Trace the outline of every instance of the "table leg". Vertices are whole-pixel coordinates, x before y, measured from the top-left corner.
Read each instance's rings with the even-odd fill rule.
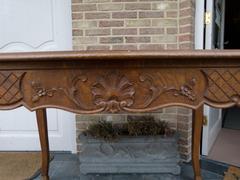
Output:
[[[199,180],[203,179],[201,177],[200,158],[200,148],[201,134],[202,130],[203,112],[203,106],[202,106],[197,109],[193,111],[193,129],[192,146],[192,161],[194,173],[194,178],[195,180]]]
[[[41,171],[42,179],[43,180],[49,180],[49,174],[48,176],[49,168],[49,148],[48,135],[47,120],[46,109],[38,109],[40,110],[36,110],[37,121],[39,134],[41,147],[42,163]]]

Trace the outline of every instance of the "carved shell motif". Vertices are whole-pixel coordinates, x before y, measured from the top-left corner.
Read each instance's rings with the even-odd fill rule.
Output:
[[[100,77],[97,81],[92,87],[92,91],[94,102],[97,106],[105,109],[105,111],[110,111],[108,112],[114,113],[118,112],[124,109],[124,107],[130,107],[134,102],[134,100],[135,90],[133,85],[125,76],[118,73],[109,73],[104,76],[100,76]]]

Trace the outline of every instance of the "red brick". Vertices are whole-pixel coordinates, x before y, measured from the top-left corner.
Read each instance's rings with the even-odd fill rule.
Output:
[[[177,107],[173,106],[174,107],[168,107],[164,109],[164,112],[167,113],[172,113],[176,114],[177,112]]]
[[[73,45],[73,49],[77,51],[84,50],[85,50],[85,46],[83,45]]]
[[[192,1],[190,0],[185,0],[187,1],[180,2],[180,9],[191,7],[193,7]]]
[[[166,49],[173,50],[178,49],[178,45],[176,44],[167,44],[167,45]]]
[[[179,115],[178,113],[177,120],[182,122],[185,123],[189,123],[187,122],[192,121],[192,118],[189,116],[183,115]]]
[[[164,10],[162,11],[177,10],[178,8],[178,7],[177,3],[173,2],[175,3],[171,2],[166,2],[168,1],[162,2],[161,1],[157,3],[153,3],[152,6],[152,10]]]
[[[101,45],[97,46],[98,45],[94,46],[87,46],[87,50],[110,50],[110,46],[99,46]]]
[[[179,20],[180,26],[188,25],[192,25],[193,23],[193,17],[185,17],[187,18],[182,18]]]
[[[80,45],[85,44],[93,44],[97,43],[97,37],[87,36],[79,36],[81,37],[77,36],[74,36],[73,39],[74,45],[82,44]]]
[[[193,41],[193,38],[191,34],[186,34],[188,35],[180,35],[179,37],[179,41],[182,42],[189,41]]]
[[[164,44],[141,44],[139,48],[141,50],[163,50],[164,48]]]
[[[161,11],[156,12],[154,11],[147,11],[143,12],[139,12],[139,17],[142,18],[160,18],[164,17],[164,13]]]
[[[163,113],[161,117],[162,119],[175,120],[177,119],[177,114],[173,114]]]
[[[122,3],[105,3],[101,4],[98,4],[98,10],[101,11],[118,11],[123,10],[124,4]]]
[[[137,50],[137,45],[113,45],[112,50]]]
[[[180,107],[178,107],[177,112],[180,114],[191,115],[192,113],[192,109],[188,108]]]
[[[177,11],[169,11],[167,12],[166,13],[166,17],[169,18],[177,18],[178,14]]]
[[[72,33],[73,31],[73,36],[82,36],[83,34],[83,30],[77,29],[73,29]]]
[[[141,36],[142,34],[146,34],[150,35],[153,34],[151,35],[158,34],[164,34],[164,28],[141,28],[140,31]]]
[[[189,131],[178,130],[178,132],[181,138],[186,138],[187,140],[190,136],[191,138],[192,133],[193,132]]]
[[[124,21],[100,21],[99,23],[99,27],[120,27],[124,25]]]
[[[168,27],[176,27],[178,26],[178,22],[177,19],[171,18],[166,19],[168,18],[163,18],[161,19],[152,19],[152,26]]]
[[[110,17],[110,13],[85,13],[85,18],[88,19],[109,19]]]
[[[186,131],[191,130],[192,126],[192,123],[182,123],[178,122],[177,125],[178,130],[185,130]]]
[[[137,12],[113,12],[112,14],[112,18],[116,19],[129,18],[137,18]]]
[[[98,28],[100,29],[89,29],[85,31],[85,35],[88,36],[97,36],[110,35],[110,29],[102,29]]]
[[[178,29],[176,28],[167,28],[167,34],[177,34],[178,33]]]
[[[125,9],[128,10],[151,10],[151,3],[127,3],[129,4],[125,4]]]
[[[187,42],[189,43],[181,43],[179,46],[180,49],[185,50],[193,49],[194,46],[192,42]]]
[[[79,21],[73,21],[72,25],[74,29],[80,28],[78,29],[87,28],[96,28],[97,26],[97,21],[88,21],[83,20]]]
[[[137,35],[137,28],[132,28],[124,29],[126,28],[122,28],[120,29],[113,29],[112,32],[113,35]]]
[[[150,37],[125,37],[126,43],[148,43],[152,40],[151,39]]]
[[[181,17],[186,16],[193,16],[193,12],[192,8],[190,8],[186,9],[180,10],[180,15]]]
[[[191,140],[189,137],[190,140],[186,139],[180,139],[178,140],[178,144],[184,146],[189,146],[191,144]]]
[[[129,19],[131,20],[126,20],[125,25],[128,27],[147,27],[151,26],[151,19]]]
[[[177,36],[174,34],[170,34],[172,35],[166,35],[156,36],[152,37],[152,42],[155,43],[161,43],[159,44],[163,43],[166,44],[166,43],[170,44],[168,43],[177,43]]]
[[[101,38],[100,39],[100,43],[109,43],[110,44],[123,43],[123,37],[103,37]]]
[[[83,14],[81,13],[72,13],[72,18],[73,20],[82,19],[83,18]]]
[[[96,11],[97,9],[96,4],[76,4],[72,6],[72,12],[76,12],[89,11]]]
[[[180,27],[180,33],[188,33],[193,31],[193,29],[192,25],[186,25],[188,26],[184,26]]]

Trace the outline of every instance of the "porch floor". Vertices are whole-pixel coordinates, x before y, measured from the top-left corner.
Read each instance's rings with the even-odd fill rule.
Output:
[[[175,176],[169,175],[169,177],[165,177],[157,176],[153,174],[131,175],[124,175],[122,174],[114,175],[90,176],[84,176],[80,175],[79,170],[79,165],[78,156],[67,153],[56,153],[58,154],[54,154],[54,160],[51,162],[50,167],[50,176],[51,180],[192,180],[193,178],[193,171],[191,165],[183,163],[181,166],[182,168],[182,172],[180,176]],[[223,176],[220,175],[209,171],[203,170],[202,171],[202,175],[204,180],[222,180]],[[40,177],[38,177],[33,180],[40,180]]]
[[[239,143],[240,135],[240,130],[236,130],[223,128],[220,132],[209,154],[208,158],[216,161],[220,161],[225,163],[240,167],[240,158],[239,154],[240,150],[240,141]]]

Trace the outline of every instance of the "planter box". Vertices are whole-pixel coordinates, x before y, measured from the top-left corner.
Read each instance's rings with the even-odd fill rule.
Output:
[[[180,168],[179,164],[180,158],[177,146],[177,136],[169,137],[164,138],[160,136],[150,137],[152,136],[134,137],[123,137],[119,139],[114,142],[108,142],[101,140],[96,139],[82,135],[80,135],[80,139],[82,144],[81,151],[79,156],[80,164],[80,172],[84,174],[95,173],[171,173],[176,175],[180,173]]]

